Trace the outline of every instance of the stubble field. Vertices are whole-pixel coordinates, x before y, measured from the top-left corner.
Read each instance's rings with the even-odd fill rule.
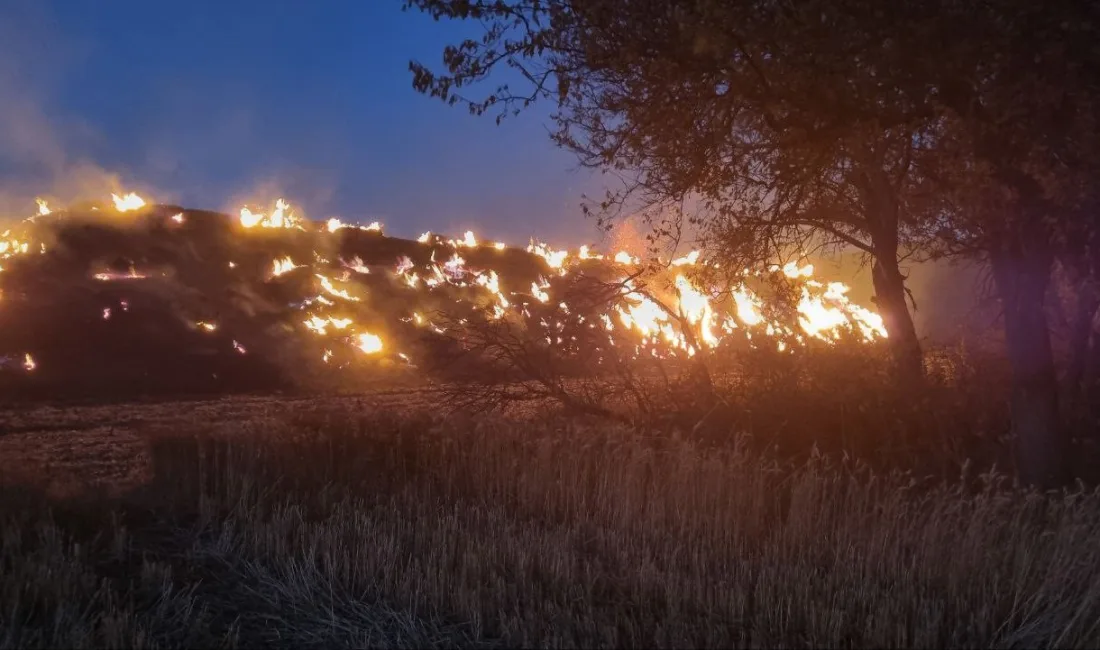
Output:
[[[1089,490],[1048,496],[1019,491],[993,475],[962,486],[902,474],[880,475],[856,463],[816,457],[794,463],[753,450],[732,434],[726,445],[703,444],[670,432],[644,432],[538,409],[506,415],[450,416],[440,410],[439,394],[424,390],[324,398],[276,396],[108,405],[38,405],[0,414],[0,518],[0,647],[230,647],[264,645],[295,647],[632,647],[911,646],[1094,647],[1100,640],[1100,494]]]

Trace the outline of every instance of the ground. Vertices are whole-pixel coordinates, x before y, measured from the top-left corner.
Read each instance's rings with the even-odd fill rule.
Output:
[[[236,396],[207,399],[101,403],[36,403],[19,408],[9,407],[0,413],[0,482],[37,485],[55,496],[71,496],[89,488],[106,490],[110,494],[121,494],[150,480],[149,440],[161,434],[188,431],[207,433],[239,433],[263,428],[264,424],[309,412],[353,409],[413,412],[431,408],[438,399],[438,392],[431,388],[406,388],[391,390],[380,389],[358,395],[270,395]]]
[[[1013,487],[1006,476],[984,475],[971,484],[875,470],[861,462],[816,454],[793,462],[743,444],[733,430],[722,447],[666,431],[643,430],[536,409],[514,414],[448,415],[435,391],[391,390],[352,396],[257,396],[141,403],[28,405],[0,415],[0,648],[101,647],[1097,647],[1100,637],[1100,491],[1084,489],[1046,496]]]

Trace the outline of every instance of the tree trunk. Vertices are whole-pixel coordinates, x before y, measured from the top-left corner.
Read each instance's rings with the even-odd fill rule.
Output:
[[[904,384],[918,383],[923,380],[924,371],[923,355],[914,324],[906,299],[905,281],[898,264],[899,234],[899,201],[896,189],[883,169],[882,161],[874,156],[868,149],[861,152],[863,183],[856,182],[862,198],[873,251],[872,279],[875,293],[874,300],[883,319],[889,339],[897,379]]]
[[[897,263],[896,252],[892,255],[886,254],[877,256],[872,268],[872,276],[875,294],[875,301],[883,320],[888,334],[894,361],[900,377],[907,380],[918,380],[923,377],[923,356],[913,320],[908,308],[904,280]]]
[[[1066,373],[1066,385],[1074,398],[1081,398],[1087,394],[1088,374],[1095,316],[1100,304],[1100,297],[1090,285],[1090,278],[1079,280],[1076,290],[1076,307],[1071,325],[1069,358]]]
[[[1011,405],[1012,427],[1017,443],[1018,465],[1021,478],[1027,484],[1045,488],[1063,484],[1068,477],[1069,445],[1059,422],[1057,378],[1044,303],[1050,279],[1052,257],[1046,249],[1045,238],[1030,236],[1025,232],[1009,236],[990,252],[990,260],[994,278],[1003,307],[1007,352],[1012,368],[1012,388]]]

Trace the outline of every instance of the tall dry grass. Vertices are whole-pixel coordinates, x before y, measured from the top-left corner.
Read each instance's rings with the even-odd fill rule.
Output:
[[[151,441],[155,481],[122,502],[55,506],[51,515],[31,502],[7,508],[0,558],[0,647],[257,645],[304,647],[360,646],[747,647],[784,646],[875,647],[1095,647],[1100,641],[1100,495],[1093,490],[1047,496],[1019,491],[992,475],[970,483],[930,483],[817,457],[790,467],[737,444],[721,449],[568,419],[464,421],[317,411],[227,436],[176,434]]]

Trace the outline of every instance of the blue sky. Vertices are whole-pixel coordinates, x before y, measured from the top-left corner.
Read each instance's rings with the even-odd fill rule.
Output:
[[[423,14],[400,11],[401,0],[325,1],[228,1],[156,2],[129,0],[0,0],[0,107],[0,170],[26,187],[61,183],[88,166],[119,174],[124,184],[191,207],[226,209],[238,199],[273,199],[278,192],[316,218],[339,216],[347,220],[381,220],[394,235],[414,235],[426,229],[456,233],[468,227],[485,236],[521,243],[534,234],[552,243],[576,244],[597,238],[594,227],[580,215],[581,194],[601,194],[602,178],[577,168],[572,154],[554,148],[546,134],[551,106],[545,105],[497,127],[491,117],[478,118],[413,91],[408,59],[439,63],[443,46],[470,32],[472,25],[435,22]]]

